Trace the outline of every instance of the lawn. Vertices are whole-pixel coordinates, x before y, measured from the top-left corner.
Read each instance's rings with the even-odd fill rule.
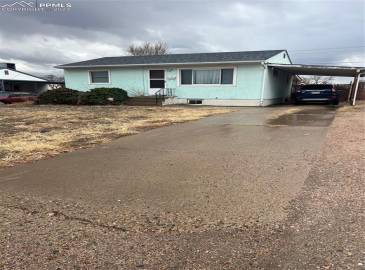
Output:
[[[140,133],[145,130],[177,123],[199,119],[207,116],[229,112],[233,110],[224,108],[194,107],[143,107],[121,106],[38,106],[32,105],[18,106],[0,106],[0,167],[9,166],[24,162],[41,159],[64,152],[73,151],[80,148],[90,147],[96,144],[105,143],[123,136]]]

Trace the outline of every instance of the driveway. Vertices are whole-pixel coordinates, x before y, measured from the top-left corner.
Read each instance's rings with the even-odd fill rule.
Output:
[[[143,256],[142,268],[149,259],[151,268],[158,268],[157,257],[162,268],[163,262],[158,255],[141,255],[141,250],[161,250],[161,246],[149,246],[152,240],[141,240],[137,233],[199,233],[203,232],[211,233],[218,228],[245,229],[255,226],[271,226],[286,218],[288,204],[299,192],[324,141],[328,128],[335,114],[334,107],[318,106],[292,107],[244,108],[236,112],[195,121],[152,130],[136,135],[122,138],[111,143],[58,156],[50,159],[6,169],[0,171],[0,189],[3,196],[3,205],[17,209],[25,209],[29,214],[45,211],[50,216],[60,216],[64,219],[133,233],[141,241],[147,241],[139,251],[120,251],[127,261],[120,262],[125,266],[138,265],[137,254]],[[157,243],[176,240],[157,239]],[[63,241],[62,232],[56,241]],[[99,250],[99,256],[108,256]],[[64,229],[71,231],[69,223]]]
[[[195,216],[203,216],[208,220],[219,220],[227,218],[232,222],[250,217],[267,221],[283,217],[282,209],[301,187],[310,167],[314,155],[318,152],[334,113],[330,107],[301,107],[297,113],[290,113],[291,108],[246,108],[234,113],[193,122],[153,130],[137,135],[123,138],[112,143],[9,169],[1,170],[0,187],[2,191],[29,193],[40,196],[58,199],[74,199],[102,205],[127,204],[135,209],[145,210],[145,206],[157,211],[163,210],[173,212],[186,211]]]

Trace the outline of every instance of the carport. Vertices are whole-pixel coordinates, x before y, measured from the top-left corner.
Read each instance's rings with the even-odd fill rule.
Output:
[[[287,73],[291,75],[314,75],[323,76],[346,77],[352,77],[354,78],[351,85],[348,97],[348,100],[350,103],[352,95],[352,105],[355,105],[358,90],[359,86],[360,78],[365,75],[365,67],[357,67],[335,66],[314,65],[292,64],[268,64],[268,68],[269,67],[280,70]]]

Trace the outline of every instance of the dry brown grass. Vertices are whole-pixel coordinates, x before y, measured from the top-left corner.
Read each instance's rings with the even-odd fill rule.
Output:
[[[97,144],[107,142],[119,137],[138,133],[144,130],[197,119],[211,115],[229,112],[232,109],[202,107],[198,108],[184,107],[144,107],[110,106],[37,106],[27,105],[29,106],[0,106],[0,166],[11,166],[17,163],[37,160],[64,152],[72,151],[78,148],[84,148]]]

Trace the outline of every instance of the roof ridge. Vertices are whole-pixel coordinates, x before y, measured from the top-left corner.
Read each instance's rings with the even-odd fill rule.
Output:
[[[160,56],[175,55],[173,56],[180,55],[189,55],[208,54],[214,54],[233,53],[246,53],[269,52],[275,52],[288,51],[285,49],[276,49],[272,50],[260,50],[240,51],[231,51],[211,52],[202,52],[182,53],[172,53],[156,55],[140,55],[136,56],[132,55],[110,56],[109,56],[97,58],[94,59],[106,58],[110,58],[127,57],[147,57]]]
[[[57,68],[72,67],[77,67],[108,66],[116,66],[121,65],[125,66],[132,65],[172,64],[217,63],[240,62],[255,62],[264,61],[275,55],[287,50],[281,49],[283,50],[266,50],[244,51],[207,52],[183,53],[175,53],[160,55],[149,55],[133,56],[129,55],[121,56],[109,56],[86,60],[57,66]]]

